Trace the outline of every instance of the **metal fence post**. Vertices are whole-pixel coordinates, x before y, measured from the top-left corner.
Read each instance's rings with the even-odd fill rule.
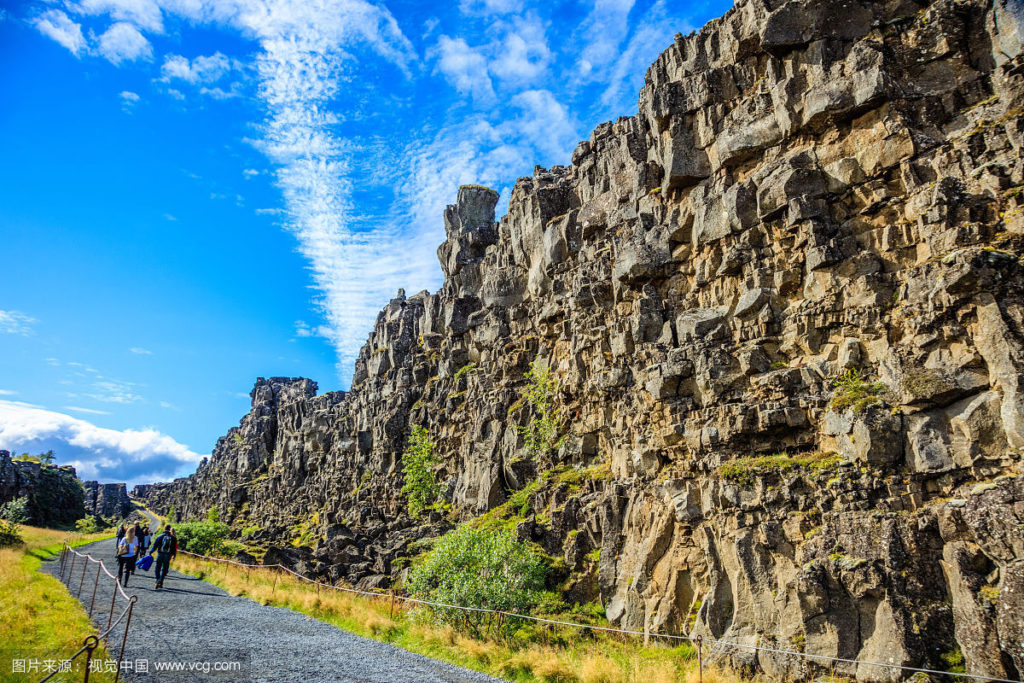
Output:
[[[83,567],[80,583],[77,594],[76,596],[80,598],[83,585],[84,585],[84,580],[87,572],[88,560],[87,557]]]
[[[119,679],[122,661],[125,649],[127,636],[133,611],[133,607],[137,600],[137,596],[131,596],[126,623],[120,651],[118,659],[117,670],[114,681],[116,683]]]
[[[93,612],[99,577],[102,571],[103,567],[102,563],[98,563],[97,570],[96,578],[94,582],[94,588],[89,608],[89,616],[91,620]]]
[[[114,584],[112,587],[112,594],[110,608],[108,616],[107,629],[107,635],[106,637],[108,645],[110,640],[110,635],[109,631],[112,621],[113,611],[118,591],[118,580],[114,577]]]
[[[703,640],[701,634],[696,637],[697,648],[698,662],[698,683],[702,683],[703,679],[703,661],[702,642]]]
[[[90,669],[93,652],[97,647],[99,642],[97,637],[94,635],[89,635],[85,640],[86,654],[86,658],[83,683],[88,683],[89,679]]]
[[[70,590],[70,585],[73,574],[74,565],[76,560],[76,555],[72,551],[71,561],[66,582]]]

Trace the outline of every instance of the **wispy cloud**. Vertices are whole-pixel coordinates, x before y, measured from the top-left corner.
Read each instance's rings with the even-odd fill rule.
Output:
[[[220,52],[207,56],[198,56],[191,60],[181,55],[166,55],[161,69],[162,79],[167,82],[178,80],[191,84],[207,84],[214,83],[220,80],[232,70],[232,61]]]
[[[87,43],[80,24],[73,21],[65,12],[51,8],[30,22],[42,33],[66,48],[76,56],[87,50]]]
[[[18,394],[18,392],[13,390],[0,389],[0,395],[9,396]]]
[[[101,380],[92,383],[90,392],[82,395],[103,402],[119,404],[132,404],[142,400],[142,396],[135,393],[135,383],[118,380]]]
[[[34,318],[16,310],[0,310],[0,333],[14,334],[27,336],[33,333],[33,325],[38,321]]]
[[[55,450],[59,464],[72,464],[81,478],[105,481],[125,481],[131,484],[165,480],[185,474],[203,457],[177,441],[153,428],[118,430],[99,427],[87,421],[61,413],[18,402],[0,400],[0,444],[6,449],[25,451]],[[69,408],[90,413],[88,409]]]
[[[63,406],[62,409],[71,411],[76,412],[99,415],[110,415],[111,413],[107,411],[81,407],[71,406]]]
[[[97,49],[100,54],[113,64],[118,65],[122,62],[151,59],[153,53],[152,46],[143,34],[132,24],[125,22],[120,22],[114,24],[99,37]]]
[[[130,347],[130,352],[137,355],[152,355],[153,352],[147,349],[140,347]]]
[[[122,105],[122,109],[127,112],[131,112],[134,108],[141,98],[137,93],[130,91],[122,91],[119,95]]]

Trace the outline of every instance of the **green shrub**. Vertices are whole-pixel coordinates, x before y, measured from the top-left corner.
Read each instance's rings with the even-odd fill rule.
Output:
[[[872,382],[866,381],[856,369],[851,369],[831,380],[834,390],[831,406],[837,410],[852,408],[855,413],[859,413],[871,405],[882,403],[888,387],[880,381]]]
[[[23,524],[28,522],[30,517],[28,510],[28,503],[29,501],[27,496],[23,496],[12,500],[0,507],[0,518],[14,524]]]
[[[222,522],[209,519],[205,520],[180,523],[174,526],[180,548],[195,554],[210,555],[220,554],[224,552],[224,542],[230,530],[229,526]]]
[[[5,520],[0,520],[0,547],[6,547],[19,545],[23,542],[20,533],[20,529],[17,525]]]
[[[437,461],[433,453],[434,446],[426,429],[419,425],[413,425],[408,444],[402,456],[404,483],[401,490],[407,496],[409,515],[417,516],[426,508],[435,502],[440,494],[440,488],[434,471]]]
[[[513,529],[477,529],[464,525],[442,537],[424,559],[410,571],[405,587],[416,598],[454,605],[523,613],[528,613],[541,602],[548,569],[540,555],[528,544],[518,539]],[[430,608],[431,613],[442,622],[480,634],[485,624],[492,624],[493,615],[465,612],[451,608]],[[515,630],[517,625],[507,620],[501,626],[506,636]]]
[[[96,517],[92,515],[86,515],[85,517],[76,521],[76,529],[79,533],[88,534],[100,532],[100,526]]]
[[[528,384],[524,399],[533,408],[533,417],[525,427],[519,428],[519,432],[524,436],[526,454],[534,459],[540,456],[553,455],[566,439],[561,434],[563,427],[563,420],[560,409],[555,405],[555,399],[559,386],[549,369],[543,366],[535,359],[526,375]]]

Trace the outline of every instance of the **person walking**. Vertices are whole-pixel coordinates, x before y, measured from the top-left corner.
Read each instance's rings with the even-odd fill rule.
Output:
[[[150,528],[147,523],[142,529],[142,536],[140,541],[141,547],[140,558],[147,553],[152,540]]]
[[[120,545],[121,541],[124,537],[126,533],[126,526],[123,522],[119,527],[116,533],[115,552],[115,560],[118,556],[117,549]]]
[[[140,545],[142,537],[142,529],[139,522],[135,522],[132,528],[134,531],[134,535],[136,542],[135,556],[130,566],[130,571],[133,576],[136,568],[135,565],[135,561],[141,558],[141,547]]]
[[[164,580],[169,569],[169,565],[172,559],[176,556],[177,550],[177,541],[173,531],[172,526],[168,524],[165,527],[163,533],[156,537],[153,543],[153,547],[150,554],[157,553],[155,574],[156,582],[155,589],[162,589]]]
[[[123,586],[127,587],[128,583],[128,579],[134,566],[135,560],[138,550],[138,542],[135,535],[135,527],[129,527],[124,537],[117,541],[118,577],[119,582],[123,578]]]

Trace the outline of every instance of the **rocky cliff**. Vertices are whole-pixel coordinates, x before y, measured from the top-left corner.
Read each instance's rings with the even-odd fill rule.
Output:
[[[258,379],[251,410],[190,477],[141,492],[156,509],[196,517],[212,505],[259,544],[292,544],[276,553],[307,571],[364,585],[386,585],[426,538],[502,505],[511,491],[529,491],[518,530],[566,562],[561,587],[572,600],[601,599],[610,621],[629,628],[695,633],[738,642],[839,657],[945,669],[962,652],[969,673],[1011,678],[1024,674],[1024,270],[1019,256],[1024,239],[1023,4],[1018,0],[740,0],[725,16],[671,45],[647,72],[637,115],[601,125],[573,153],[570,167],[539,168],[515,184],[506,216],[494,221],[495,192],[464,186],[444,216],[447,239],[438,251],[446,282],[438,292],[395,297],[382,311],[357,363],[352,391],[318,395],[307,379]],[[453,512],[412,519],[401,497],[401,452],[413,424],[425,426],[443,462],[437,470]],[[523,393],[531,362],[554,373],[564,436],[557,448],[527,453],[521,428],[536,418]],[[733,650],[732,663],[785,678],[810,674],[813,664],[793,658]],[[896,680],[900,674],[877,667],[840,663],[828,669],[864,680]]]
[[[133,506],[127,492],[126,483],[116,483],[102,484],[96,481],[85,481],[84,485],[85,499],[85,509],[87,513],[93,515],[111,520],[119,520],[127,517],[133,511]]]
[[[55,527],[70,527],[85,514],[83,484],[77,479],[75,469],[70,466],[45,465],[35,462],[13,461],[8,451],[0,449],[0,505],[21,497],[28,497],[29,523],[36,526]]]

